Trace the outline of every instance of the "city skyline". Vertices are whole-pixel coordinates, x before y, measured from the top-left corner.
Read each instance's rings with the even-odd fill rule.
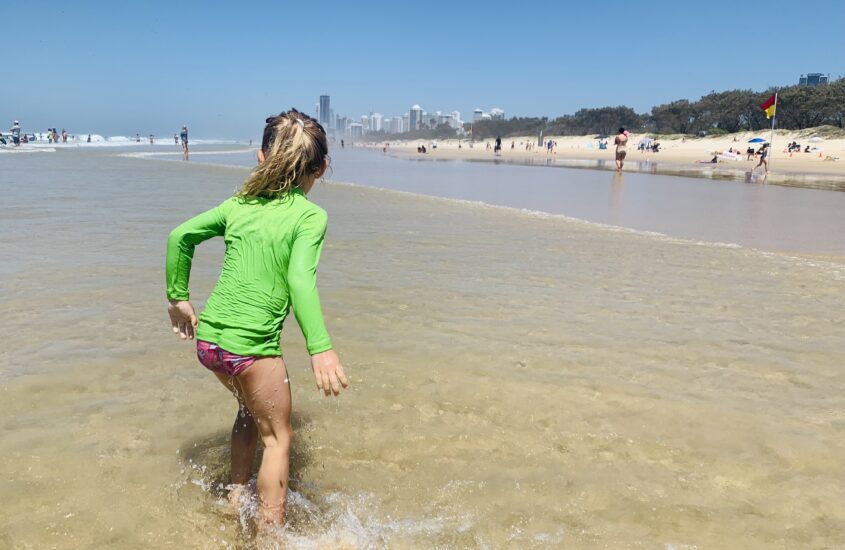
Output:
[[[474,109],[470,120],[463,120],[459,110],[446,111],[438,110],[428,112],[415,102],[405,113],[386,115],[376,110],[358,116],[336,115],[331,106],[331,94],[322,94],[314,107],[315,117],[327,131],[352,138],[362,137],[368,133],[398,134],[423,129],[433,129],[441,125],[445,125],[455,129],[458,135],[465,135],[465,124],[483,120],[504,119],[506,114],[504,109],[495,106],[488,111],[479,108]]]

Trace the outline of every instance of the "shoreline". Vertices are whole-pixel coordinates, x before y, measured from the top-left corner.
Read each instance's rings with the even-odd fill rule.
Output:
[[[636,149],[637,142],[645,136],[632,134],[624,172],[642,173],[773,184],[803,188],[837,191],[845,191],[845,139],[825,140],[819,150],[808,153],[789,153],[780,150],[780,145],[794,141],[807,143],[807,135],[784,131],[776,134],[775,141],[777,149],[773,154],[768,175],[760,168],[753,170],[758,161],[738,160],[734,161],[721,159],[718,163],[698,162],[733,148],[744,148],[753,134],[745,133],[708,138],[692,138],[684,141],[677,139],[658,139],[662,146],[659,153],[643,152]],[[394,141],[355,145],[365,149],[380,150],[389,142],[387,153],[400,158],[474,161],[602,170],[615,170],[613,145],[602,151],[594,145],[598,142],[590,136],[547,136],[557,143],[553,153],[547,153],[545,149],[535,145],[534,151],[525,151],[526,142],[536,143],[536,138],[523,136],[503,139],[502,152],[497,157],[486,145],[494,140],[483,140],[469,147],[470,142],[455,140],[435,141],[437,148],[431,147],[431,141]],[[428,150],[424,155],[416,152],[417,145],[425,144]],[[824,160],[829,157],[838,160]]]

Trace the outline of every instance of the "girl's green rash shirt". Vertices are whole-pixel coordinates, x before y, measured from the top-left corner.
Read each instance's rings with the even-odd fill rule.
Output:
[[[312,355],[331,349],[332,345],[324,324],[316,283],[316,272],[327,224],[327,215],[323,209],[308,201],[301,189],[296,188],[280,199],[232,197],[218,206],[187,221],[172,231],[168,239],[166,262],[167,296],[169,300],[189,300],[188,285],[195,245],[216,236],[224,236],[226,251],[221,275],[200,317],[196,335],[199,340],[209,341],[234,354],[249,356],[276,356],[280,354],[280,330],[291,306],[306,340],[308,352]]]

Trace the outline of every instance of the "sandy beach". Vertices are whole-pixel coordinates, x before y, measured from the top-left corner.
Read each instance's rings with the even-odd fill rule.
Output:
[[[661,147],[658,153],[637,150],[637,144],[643,137],[656,137],[652,134],[631,134],[629,142],[626,170],[678,174],[693,176],[720,172],[726,177],[742,177],[757,165],[757,160],[746,160],[745,151],[749,140],[758,137],[770,139],[770,131],[756,133],[746,132],[706,138],[683,138],[679,136],[657,137]],[[482,140],[469,147],[469,140],[450,140],[436,141],[437,147],[431,148],[431,140],[390,141],[389,152],[396,155],[417,155],[417,145],[426,144],[429,157],[476,160],[497,160],[542,163],[550,159],[575,162],[571,165],[577,168],[577,161],[593,161],[581,167],[614,169],[614,150],[611,135],[607,150],[600,150],[595,136],[545,136],[545,140],[552,139],[558,143],[551,155],[543,147],[536,145],[537,137],[503,137],[501,155],[495,158],[492,148],[495,139]],[[845,138],[824,139],[820,142],[809,142],[808,138],[815,134],[812,130],[799,131],[776,131],[773,151],[770,163],[770,183],[788,183],[803,179],[826,179],[845,183]],[[731,148],[742,151],[741,160],[736,161],[720,158],[717,164],[708,163],[716,153],[728,153]],[[785,146],[794,141],[802,145],[802,150],[808,145],[817,149],[809,153],[788,153]],[[525,151],[526,142],[535,143],[534,151]],[[380,149],[385,143],[361,145]],[[828,156],[838,160],[825,160]]]

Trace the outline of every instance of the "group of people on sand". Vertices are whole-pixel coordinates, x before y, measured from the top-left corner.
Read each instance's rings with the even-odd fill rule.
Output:
[[[795,141],[792,141],[787,147],[787,152],[789,153],[798,152],[802,152],[801,145]],[[803,153],[808,153],[812,152],[810,144],[804,147]]]

